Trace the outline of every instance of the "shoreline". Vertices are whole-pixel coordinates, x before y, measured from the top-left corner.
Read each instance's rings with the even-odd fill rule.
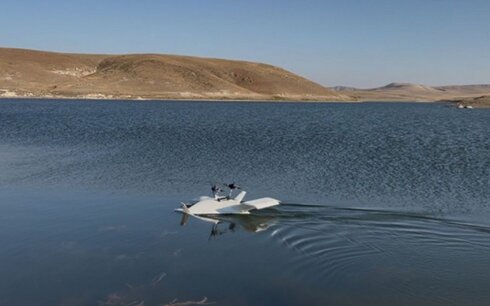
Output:
[[[4,96],[0,95],[0,100],[13,99],[18,99],[20,100],[27,99],[48,100],[46,99],[63,100],[79,100],[102,101],[132,101],[136,102],[141,101],[167,101],[184,102],[188,101],[195,102],[260,102],[274,103],[275,102],[286,103],[290,102],[295,103],[358,103],[364,101],[352,100],[337,100],[315,99],[279,99],[281,98],[273,99],[264,99],[242,98],[244,99],[236,98],[195,98],[161,97],[129,97],[107,96],[63,96],[42,96],[28,95]]]
[[[18,95],[14,96],[0,96],[0,100],[26,100],[30,99],[35,100],[55,100],[100,101],[115,101],[138,102],[205,102],[241,103],[239,102],[248,103],[310,103],[308,104],[327,103],[356,104],[373,103],[410,103],[425,104],[442,103],[455,108],[461,103],[461,99],[449,100],[435,100],[431,101],[425,100],[423,101],[415,99],[411,100],[407,99],[402,99],[398,100],[394,99],[369,99],[347,100],[291,99],[249,99],[205,98],[166,98],[154,97],[150,98],[136,97],[125,97],[103,96],[98,95],[77,97],[61,96],[40,96],[28,95],[22,96]],[[485,109],[490,108],[490,105],[474,105],[470,103],[466,103],[476,109]]]

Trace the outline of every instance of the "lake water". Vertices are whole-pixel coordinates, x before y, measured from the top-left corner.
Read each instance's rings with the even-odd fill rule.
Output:
[[[490,305],[490,110],[460,110],[441,104],[389,103],[338,104],[280,103],[154,102],[31,100],[0,100],[0,305],[269,305]],[[173,211],[181,202],[209,193],[210,183],[237,182],[248,192],[247,199],[269,196],[281,199],[283,205],[242,217],[225,217],[216,229],[209,223],[193,218],[180,227],[181,215]]]

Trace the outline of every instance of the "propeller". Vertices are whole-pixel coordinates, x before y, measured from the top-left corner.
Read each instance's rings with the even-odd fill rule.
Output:
[[[224,185],[228,187],[228,188],[233,190],[236,189],[241,189],[241,187],[237,184],[234,182],[230,184],[228,184],[224,183]]]
[[[220,192],[222,192],[223,191],[217,183],[211,183],[211,190],[214,197],[218,196]]]

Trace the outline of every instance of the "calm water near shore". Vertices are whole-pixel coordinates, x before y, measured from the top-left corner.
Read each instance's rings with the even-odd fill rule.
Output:
[[[289,103],[158,102],[26,100],[0,99],[0,305],[180,305],[212,303],[218,305],[490,305],[490,109],[459,110],[444,104],[388,103],[339,104]],[[181,202],[209,193],[210,182],[237,182],[248,192],[247,198],[270,196],[282,200],[284,205],[240,217],[225,217],[218,227],[195,218],[180,227],[181,216],[172,210]]]

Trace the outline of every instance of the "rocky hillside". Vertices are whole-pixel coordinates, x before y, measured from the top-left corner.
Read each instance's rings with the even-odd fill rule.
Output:
[[[69,54],[18,49],[0,48],[0,96],[7,97],[22,96],[45,97],[159,99],[241,99],[264,100],[331,100],[338,101],[350,99],[347,95],[334,91],[280,68],[265,64],[251,62],[155,54],[101,55]]]

